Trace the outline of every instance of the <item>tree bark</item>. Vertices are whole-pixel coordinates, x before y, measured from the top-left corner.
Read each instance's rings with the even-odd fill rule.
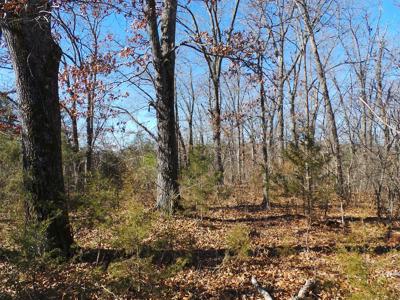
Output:
[[[217,76],[218,79],[214,78],[212,79],[214,90],[214,105],[212,109],[212,118],[213,138],[215,150],[214,165],[216,170],[217,180],[218,184],[223,184],[224,180],[224,169],[222,157],[221,129],[221,117],[220,94],[220,79],[221,65],[220,63],[216,63],[218,70],[217,75],[211,75],[213,76]]]
[[[151,40],[154,67],[156,72],[156,80],[155,84],[157,100],[156,104],[157,126],[158,130],[157,151],[157,168],[158,172],[157,183],[157,201],[156,205],[158,209],[172,213],[179,207],[180,196],[178,178],[178,146],[176,134],[175,105],[175,40],[176,24],[177,0],[165,0],[161,17],[161,41],[158,32],[156,5],[155,0],[147,0],[147,5],[146,14],[148,25],[148,29]]]
[[[261,111],[262,133],[262,143],[263,165],[263,195],[262,206],[266,209],[270,209],[269,188],[269,176],[270,178],[269,169],[268,142],[267,131],[267,114],[265,102],[265,94],[263,73],[262,66],[262,57],[259,57],[258,59],[259,71],[258,69],[259,81],[259,87]]]
[[[80,189],[80,174],[81,176],[80,160],[78,156],[80,147],[79,146],[78,120],[77,111],[77,101],[74,96],[76,95],[71,90],[70,94],[72,102],[72,106],[69,110],[65,105],[63,107],[67,113],[71,120],[72,134],[72,140],[71,144],[72,150],[74,154],[73,163],[73,168],[74,186],[76,192]],[[71,89],[71,85],[69,76],[66,83],[67,84],[67,88]]]
[[[86,123],[86,129],[87,133],[86,140],[86,175],[90,175],[93,169],[93,156],[94,138],[95,140],[94,133],[94,125],[95,103],[95,97],[97,86],[97,75],[95,71],[89,75],[89,79],[90,85],[87,89],[87,100]],[[97,38],[95,38],[95,48],[93,61],[90,63],[96,63],[98,55],[98,51]]]
[[[294,70],[294,80],[292,89],[290,91],[290,114],[292,125],[291,132],[292,130],[292,141],[297,148],[298,146],[298,142],[299,138],[297,130],[297,126],[296,107],[296,99],[299,80],[300,76],[301,61],[300,59],[299,65],[299,69],[298,71],[295,67]]]
[[[88,97],[86,121],[86,171],[86,175],[87,175],[91,173],[93,168],[92,164],[93,160],[93,148],[94,126],[94,102],[93,104],[94,99],[93,99],[90,94]]]
[[[58,73],[61,56],[61,49],[53,40],[51,32],[50,9],[47,3],[39,5],[37,1],[28,1],[23,11],[18,14],[9,13],[1,27],[9,50],[15,74],[17,91],[21,106],[22,128],[23,174],[23,183],[26,193],[25,202],[26,222],[48,222],[46,233],[46,244],[47,250],[60,249],[64,255],[69,255],[70,247],[73,242],[68,216],[67,204],[64,193],[64,185],[62,167],[61,142],[61,122],[58,89]]]
[[[278,112],[278,130],[279,152],[279,159],[282,164],[284,159],[285,145],[285,132],[284,109],[284,62],[283,58],[284,52],[284,38],[282,38],[282,42],[280,43],[280,47],[279,51],[280,51],[278,59],[278,80],[277,84]]]
[[[71,114],[72,132],[72,148],[74,155],[73,159],[74,185],[75,191],[79,191],[82,187],[81,183],[81,164],[79,156],[79,142],[78,125],[76,112],[77,110],[76,106],[76,102],[74,99],[73,106],[73,114]]]
[[[188,159],[188,151],[187,153],[185,142],[183,138],[180,126],[179,116],[178,107],[177,96],[175,93],[175,104],[176,124],[176,132],[178,143],[178,149],[180,149],[180,151],[178,151],[178,162],[179,160],[178,168],[184,168],[188,167],[189,164]],[[175,87],[175,92],[176,90],[176,85]]]
[[[188,159],[188,164],[190,164],[190,156],[192,155],[194,143],[193,132],[193,119],[196,97],[194,88],[192,71],[190,69],[190,99],[188,103],[187,104],[187,112],[188,132],[188,151],[187,155]]]

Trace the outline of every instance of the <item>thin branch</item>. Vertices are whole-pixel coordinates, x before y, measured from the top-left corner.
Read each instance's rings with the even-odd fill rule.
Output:
[[[254,276],[252,276],[251,281],[251,282],[253,285],[257,290],[264,298],[266,300],[273,300],[273,299],[269,293],[266,290],[261,287]]]
[[[362,97],[359,97],[359,99],[371,112],[375,117],[377,117],[380,122],[384,125],[393,130],[396,134],[400,134],[400,131],[394,127],[389,124],[380,117],[371,107],[367,102],[362,99]]]
[[[134,123],[135,123],[147,133],[148,133],[151,138],[155,141],[157,141],[157,139],[156,135],[147,128],[144,124],[140,122],[134,117],[132,113],[131,113],[126,109],[122,107],[118,106],[113,106],[111,107],[120,110],[129,116]]]

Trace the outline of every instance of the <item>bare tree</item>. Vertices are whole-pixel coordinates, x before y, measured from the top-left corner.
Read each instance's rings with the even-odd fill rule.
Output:
[[[223,184],[224,169],[222,157],[221,124],[221,72],[223,59],[227,56],[233,35],[235,23],[240,3],[240,0],[235,0],[233,7],[232,15],[230,19],[228,27],[224,30],[222,16],[220,9],[220,5],[219,1],[204,1],[205,8],[210,20],[210,32],[205,40],[204,34],[194,13],[186,5],[185,9],[191,16],[193,23],[193,27],[184,25],[193,42],[186,44],[202,54],[207,64],[213,88],[213,100],[210,109],[213,132],[213,138],[215,150],[214,164],[218,177],[219,184]]]
[[[187,153],[186,152],[187,159],[187,163],[190,164],[190,157],[192,153],[194,144],[194,117],[196,100],[196,96],[193,77],[192,68],[190,68],[189,73],[189,82],[182,81],[185,91],[181,91],[181,97],[183,101],[183,106],[182,108],[184,112],[188,128]]]
[[[314,18],[311,17],[309,7],[305,0],[295,0],[298,7],[301,13],[302,18],[309,37],[311,48],[316,66],[318,79],[319,81],[327,114],[329,119],[332,139],[334,148],[334,153],[336,160],[337,190],[340,197],[345,197],[344,192],[344,183],[341,148],[338,133],[336,122],[328,87],[326,72],[320,55],[318,46],[315,35],[315,28],[317,21],[321,16],[324,11],[325,6],[323,4],[329,6],[331,1],[329,0],[323,1],[319,4],[321,7],[319,11]]]

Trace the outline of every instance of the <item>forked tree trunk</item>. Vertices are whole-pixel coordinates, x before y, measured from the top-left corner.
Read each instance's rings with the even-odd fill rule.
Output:
[[[330,98],[327,84],[326,79],[321,60],[320,59],[316,43],[313,34],[311,34],[310,38],[313,51],[316,62],[317,71],[319,80],[321,84],[322,92],[329,120],[333,142],[334,148],[334,153],[336,160],[336,172],[338,184],[337,189],[338,194],[342,197],[344,197],[344,181],[342,164],[342,160],[341,149],[338,134],[336,122],[335,117]]]
[[[46,233],[46,242],[47,250],[59,248],[65,255],[69,254],[73,240],[69,223],[67,207],[64,191],[61,148],[61,125],[58,86],[58,73],[61,54],[61,50],[52,38],[49,10],[45,4],[38,7],[38,1],[28,1],[24,11],[18,16],[7,16],[1,27],[9,49],[16,79],[17,94],[21,105],[22,128],[23,170],[23,182],[26,193],[25,201],[26,223],[47,221],[48,225]]]
[[[233,32],[238,10],[240,4],[240,0],[235,0],[234,7],[229,25],[226,29],[222,28],[224,24],[221,20],[221,11],[219,11],[218,1],[204,1],[210,20],[212,40],[203,43],[202,38],[200,38],[200,45],[198,49],[203,55],[208,66],[213,87],[213,91],[214,93],[210,102],[210,109],[213,135],[214,151],[214,167],[216,174],[217,183],[222,186],[224,182],[224,168],[222,154],[222,143],[221,136],[222,132],[221,123],[222,123],[221,116],[220,82],[221,76],[222,62],[225,57],[225,53],[214,53],[218,55],[211,54],[205,45],[208,43],[212,44],[213,46],[222,45],[229,48],[233,36]],[[194,31],[199,37],[202,35],[197,25]],[[195,16],[191,11],[190,14],[196,24],[197,22]],[[226,35],[226,39],[222,38]],[[211,91],[210,93],[210,101],[211,99]]]

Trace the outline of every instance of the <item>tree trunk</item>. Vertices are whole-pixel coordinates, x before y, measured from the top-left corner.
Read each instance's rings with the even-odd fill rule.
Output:
[[[285,143],[285,135],[284,106],[284,73],[283,50],[283,44],[280,49],[279,60],[278,58],[279,64],[277,89],[278,103],[278,130],[279,152],[279,159],[282,163],[284,159]]]
[[[220,98],[219,91],[220,85],[219,74],[217,79],[213,79],[214,93],[214,105],[212,113],[212,118],[213,138],[215,150],[214,164],[216,172],[217,178],[217,183],[222,185],[224,180],[224,168],[222,158],[221,132],[221,115]]]
[[[341,149],[337,129],[335,117],[330,98],[327,82],[325,71],[323,67],[315,37],[311,22],[305,2],[297,0],[297,3],[302,6],[303,10],[303,14],[304,22],[306,26],[309,36],[311,47],[316,65],[318,79],[320,83],[327,113],[330,124],[332,137],[333,141],[334,150],[334,154],[336,159],[337,187],[337,191],[340,197],[344,197],[344,181],[342,165]]]
[[[270,209],[269,188],[269,166],[267,134],[266,106],[265,105],[265,95],[263,75],[262,67],[260,66],[259,74],[260,90],[261,117],[262,127],[262,143],[263,165],[263,195],[262,206],[266,209]],[[259,58],[259,64],[261,64],[262,58]]]
[[[73,150],[76,155],[79,151],[79,144],[78,125],[76,112],[77,112],[76,102],[74,99],[73,104],[73,109],[72,107],[73,114],[71,114],[72,131],[73,149]]]
[[[70,110],[65,107],[64,108],[69,116],[71,120],[72,132],[72,150],[74,154],[73,161],[73,169],[74,187],[75,191],[80,190],[81,186],[81,164],[79,156],[79,148],[80,150],[79,143],[78,125],[77,106],[77,100],[74,93],[71,88],[71,83],[69,77],[66,82],[68,90],[70,89],[69,95],[70,95],[72,102],[72,107]],[[67,68],[67,66],[65,63],[64,67]]]
[[[79,156],[79,144],[78,125],[76,113],[76,101],[74,101],[73,104],[73,114],[71,114],[72,132],[72,150],[74,154],[73,161],[73,169],[74,185],[75,191],[79,191],[81,188],[81,164]]]
[[[60,249],[64,255],[69,255],[70,247],[73,242],[68,216],[67,205],[64,193],[64,186],[62,168],[61,141],[61,124],[58,89],[58,73],[61,56],[61,50],[52,39],[49,9],[44,5],[39,7],[36,1],[28,1],[25,9],[18,18],[6,18],[6,23],[1,25],[9,50],[15,74],[17,91],[21,106],[22,126],[23,176],[23,182],[26,193],[25,202],[26,222],[48,222],[46,233],[46,243],[47,250]]]
[[[193,132],[193,119],[195,106],[196,97],[194,87],[193,79],[192,70],[190,70],[190,100],[188,104],[187,105],[188,110],[187,114],[188,130],[188,151],[187,155],[188,159],[188,164],[190,164],[190,156],[192,155],[194,143]]]
[[[175,40],[176,24],[177,0],[165,0],[161,17],[161,39],[160,41],[158,30],[158,20],[155,0],[147,0],[147,7],[146,14],[148,25],[148,29],[151,40],[154,67],[156,72],[155,86],[157,99],[156,108],[158,135],[157,148],[157,169],[158,173],[157,182],[157,201],[156,206],[161,210],[172,213],[179,205],[180,196],[178,178],[178,146],[176,132],[175,107]]]
[[[177,132],[177,136],[180,146],[181,150],[178,157],[179,165],[182,167],[180,168],[185,168],[189,166],[189,164],[188,151],[187,151],[184,139],[182,135],[178,119],[178,116],[177,119],[176,124]]]
[[[237,155],[236,153],[237,159],[237,167],[238,179],[238,183],[241,184],[242,183],[243,169],[243,153],[244,145],[242,142],[242,135],[243,137],[242,130],[242,125],[240,122],[236,122],[237,132]]]
[[[194,144],[193,133],[193,120],[191,116],[188,121],[188,136],[189,134],[188,141],[188,155],[187,153],[188,160],[188,164],[190,164],[190,157],[192,154]]]
[[[94,127],[94,99],[92,96],[93,92],[89,91],[87,107],[86,124],[87,137],[86,138],[86,175],[90,174],[92,172],[93,166],[93,149]]]
[[[299,66],[299,72],[295,67],[294,72],[294,78],[293,87],[290,92],[290,113],[292,125],[292,141],[296,147],[297,149],[298,145],[298,136],[297,127],[296,106],[296,100],[298,85],[300,74],[300,67],[302,66]],[[301,65],[301,61],[300,59],[300,63]]]

